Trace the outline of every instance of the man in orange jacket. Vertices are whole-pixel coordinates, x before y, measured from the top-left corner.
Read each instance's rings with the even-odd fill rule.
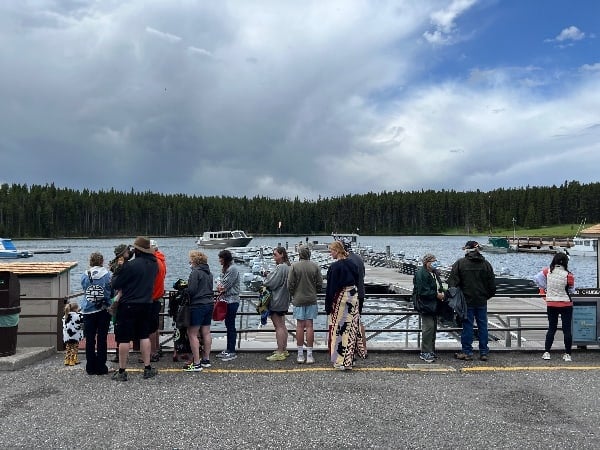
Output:
[[[155,255],[158,265],[158,271],[154,283],[152,295],[152,324],[150,337],[151,347],[151,361],[154,362],[158,361],[161,355],[160,354],[159,342],[160,336],[158,331],[160,322],[160,312],[162,308],[162,304],[161,300],[165,291],[164,285],[166,273],[166,257],[158,248],[156,240],[150,240],[150,245],[155,251],[154,255]]]

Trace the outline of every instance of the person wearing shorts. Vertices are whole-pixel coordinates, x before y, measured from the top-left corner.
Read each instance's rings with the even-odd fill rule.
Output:
[[[193,360],[189,365],[184,367],[184,371],[194,372],[198,372],[211,366],[210,359],[210,355],[212,340],[210,329],[214,304],[213,277],[207,262],[207,255],[197,250],[193,250],[189,252],[189,262],[191,270],[188,281],[187,292],[190,298],[190,324],[187,330],[188,337],[193,356]],[[202,338],[202,355],[200,355],[200,343],[198,337],[200,331]]]
[[[152,326],[152,291],[158,268],[154,252],[150,245],[150,239],[143,237],[137,237],[134,243],[135,258],[122,264],[121,269],[116,272],[112,279],[112,286],[114,290],[121,290],[121,296],[118,305],[115,327],[115,339],[118,344],[119,360],[119,371],[112,376],[115,381],[127,381],[127,366],[130,341],[139,339],[144,368],[143,378],[153,378],[157,373],[156,369],[151,367],[150,360],[151,346],[149,336]]]
[[[310,364],[314,363],[314,358],[312,353],[314,341],[314,332],[313,321],[318,317],[317,293],[321,291],[323,280],[319,266],[314,262],[310,260],[310,249],[304,245],[299,248],[299,261],[292,264],[289,273],[287,283],[288,289],[292,298],[293,310],[293,316],[296,321],[296,333],[298,354],[297,357],[297,362]],[[305,360],[303,349],[306,337],[306,346],[307,354]]]
[[[272,292],[272,298],[269,305],[270,317],[274,327],[277,345],[277,350],[271,355],[266,358],[269,361],[284,361],[289,355],[287,348],[287,330],[284,318],[289,308],[290,300],[290,295],[287,286],[287,280],[291,264],[288,257],[287,251],[283,246],[278,246],[273,251],[273,255],[276,265],[275,269],[268,274],[263,284],[268,289]]]

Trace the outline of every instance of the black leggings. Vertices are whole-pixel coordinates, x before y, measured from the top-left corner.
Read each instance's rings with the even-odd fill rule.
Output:
[[[554,307],[548,306],[547,311],[549,326],[546,336],[545,343],[545,351],[549,352],[552,346],[557,328],[559,315],[561,316],[562,328],[564,339],[565,353],[571,354],[572,344],[572,324],[573,308],[572,306],[562,307]]]

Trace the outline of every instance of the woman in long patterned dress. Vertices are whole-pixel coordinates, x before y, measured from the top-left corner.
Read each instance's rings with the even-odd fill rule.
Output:
[[[325,303],[325,309],[330,323],[328,340],[329,354],[334,367],[339,370],[348,370],[352,369],[353,362],[356,356],[364,358],[365,352],[364,346],[360,337],[360,319],[357,286],[359,278],[358,268],[351,260],[347,259],[348,254],[344,249],[342,242],[336,241],[329,245],[330,254],[336,261],[328,268]]]

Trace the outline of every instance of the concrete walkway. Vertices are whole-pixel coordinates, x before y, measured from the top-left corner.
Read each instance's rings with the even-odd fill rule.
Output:
[[[324,352],[316,352],[316,365],[297,365],[293,351],[286,361],[266,362],[267,351],[241,352],[237,360],[224,363],[213,357],[213,366],[199,373],[185,373],[166,356],[156,365],[160,370],[156,378],[144,380],[135,354],[130,359],[129,382],[114,382],[107,376],[87,376],[82,365],[65,368],[62,354],[55,354],[20,369],[0,372],[0,433],[3,448],[311,448],[562,448],[600,448],[598,393],[598,380],[600,376],[600,350],[594,349],[573,352],[573,363],[564,363],[556,352],[551,361],[542,361],[540,353],[511,350],[492,352],[489,363],[477,361],[465,363],[454,359],[452,352],[440,352],[439,364],[423,365],[413,351],[370,351],[369,359],[359,361],[354,371],[340,372],[332,369]]]

